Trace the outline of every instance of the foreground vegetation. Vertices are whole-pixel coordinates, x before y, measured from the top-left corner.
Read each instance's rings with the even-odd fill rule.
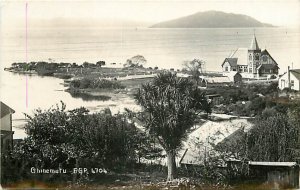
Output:
[[[45,111],[37,110],[33,116],[29,116],[29,121],[26,125],[26,131],[28,135],[24,142],[14,147],[13,151],[2,158],[2,170],[4,175],[1,181],[7,184],[13,184],[19,181],[33,180],[48,183],[64,183],[68,181],[79,182],[82,180],[85,182],[92,181],[104,177],[105,173],[101,172],[90,176],[86,173],[82,174],[73,174],[72,168],[96,168],[108,171],[110,176],[117,172],[121,172],[138,170],[140,166],[139,161],[143,158],[152,159],[160,156],[161,149],[154,146],[155,142],[148,138],[144,132],[137,129],[134,124],[128,122],[124,114],[112,115],[109,109],[105,110],[101,113],[89,114],[87,109],[81,108],[69,111],[65,111],[65,106],[62,102],[62,105]],[[56,169],[61,168],[65,169],[67,173],[51,174],[35,174],[31,172],[31,167]]]
[[[276,83],[260,85],[243,85],[210,89],[204,91],[197,89],[197,82],[186,78],[179,78],[170,73],[160,74],[159,76],[140,87],[135,96],[137,103],[143,107],[143,112],[135,113],[129,110],[125,113],[113,115],[109,109],[91,114],[85,107],[67,111],[64,104],[44,111],[37,109],[33,116],[26,116],[30,119],[25,128],[28,135],[24,142],[16,145],[12,151],[7,154],[2,155],[2,166],[3,175],[2,182],[7,186],[16,187],[22,183],[26,184],[31,183],[33,187],[44,185],[48,187],[60,187],[70,189],[107,189],[111,188],[140,189],[184,188],[189,189],[273,189],[269,184],[256,184],[250,183],[234,184],[233,181],[247,181],[247,168],[241,167],[233,175],[220,167],[229,159],[233,158],[242,162],[253,161],[298,161],[300,149],[299,137],[300,131],[300,102],[281,97],[280,98]],[[250,116],[253,124],[252,128],[247,131],[243,130],[218,144],[214,148],[198,171],[190,173],[182,168],[175,168],[175,156],[189,134],[189,130],[202,115],[198,113],[208,114],[212,111],[217,112],[228,113],[238,116]],[[70,87],[81,89],[124,89],[124,83],[115,81],[86,79],[71,82]],[[42,168],[61,168],[66,169],[66,173],[51,174],[35,174],[31,172],[31,167]],[[95,174],[84,173],[80,174],[72,172],[75,167],[86,168],[96,168],[108,171]],[[218,103],[208,102],[206,98],[206,94],[220,94]],[[166,166],[160,163],[166,157],[168,161]],[[137,123],[143,127],[138,127]],[[166,182],[166,177],[170,182]]]

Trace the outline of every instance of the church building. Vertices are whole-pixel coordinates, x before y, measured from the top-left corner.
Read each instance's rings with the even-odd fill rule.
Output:
[[[223,61],[222,66],[222,71],[224,76],[232,75],[232,73],[240,73],[243,78],[277,78],[279,69],[278,65],[266,49],[262,50],[259,48],[257,40],[255,35],[254,35],[249,49],[239,48]]]

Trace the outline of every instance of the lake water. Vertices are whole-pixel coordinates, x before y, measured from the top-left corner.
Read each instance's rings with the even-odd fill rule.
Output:
[[[116,62],[120,67],[129,58],[138,54],[143,55],[148,61],[147,66],[157,66],[161,68],[181,68],[183,61],[198,58],[206,61],[206,69],[216,71],[221,69],[221,64],[225,57],[237,48],[242,47],[249,47],[255,30],[251,28],[231,28],[209,29],[151,29],[145,28],[137,29],[133,28],[127,29],[79,28],[49,28],[45,29],[33,28],[29,25],[28,34],[28,61],[48,60],[50,58],[55,61],[60,62],[76,62],[80,64],[86,61],[93,62],[104,60],[108,63]],[[255,31],[259,45],[262,49],[266,48],[282,69],[293,62],[295,67],[300,68],[300,28],[289,29],[285,28],[257,28]],[[25,30],[20,30],[2,29],[1,36],[1,61],[4,66],[9,66],[12,62],[19,61],[25,61]]]
[[[93,62],[101,60],[105,60],[107,64],[115,62],[119,67],[129,58],[138,54],[143,55],[148,61],[147,66],[157,66],[161,68],[181,68],[184,60],[191,60],[195,58],[206,60],[206,70],[215,71],[220,71],[222,62],[231,52],[240,47],[249,47],[253,34],[253,29],[238,29],[234,28],[228,29],[108,29],[97,28],[79,29],[74,28],[70,29],[62,28],[34,29],[29,27],[28,36],[28,61],[36,61],[43,60],[48,61],[49,58],[57,62],[75,62],[80,64],[85,61]],[[25,43],[25,30],[19,30],[3,29],[0,33],[1,37],[0,46],[1,69],[0,74],[1,86],[1,100],[13,108],[16,112],[13,116],[15,126],[19,125],[18,119],[24,119],[23,113],[31,114],[33,110],[39,108],[46,109],[53,105],[62,101],[66,103],[67,109],[71,109],[83,106],[95,111],[108,107],[114,112],[122,111],[124,107],[136,109],[134,100],[125,96],[119,99],[112,99],[108,101],[84,101],[79,98],[74,98],[68,93],[63,91],[65,87],[61,84],[63,80],[51,77],[28,76],[15,74],[3,71],[3,67],[9,67],[11,63],[26,60]],[[262,49],[266,48],[278,63],[281,69],[280,73],[286,72],[286,67],[292,63],[294,68],[300,68],[300,29],[272,28],[257,28],[255,32],[259,45]],[[24,137],[24,131],[16,128],[15,138]],[[28,77],[28,107],[26,107],[26,77]]]
[[[123,112],[125,107],[135,111],[139,108],[135,104],[134,100],[125,94],[118,95],[118,98],[114,97],[107,101],[99,101],[93,100],[87,101],[80,98],[73,98],[69,93],[64,91],[66,87],[62,86],[63,80],[52,77],[29,76],[17,74],[5,71],[1,73],[1,101],[8,105],[16,111],[13,115],[13,124],[15,132],[14,138],[23,138],[25,135],[24,130],[20,129],[20,125],[24,124],[23,120],[25,117],[23,113],[32,114],[34,109],[40,108],[44,110],[49,108],[58,104],[60,105],[60,101],[63,101],[66,105],[67,110],[77,108],[83,106],[87,108],[92,112],[101,110],[109,107],[113,113]],[[26,76],[28,81],[28,107],[26,107]]]

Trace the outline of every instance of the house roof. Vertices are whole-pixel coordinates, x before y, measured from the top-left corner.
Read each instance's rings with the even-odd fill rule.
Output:
[[[237,142],[243,138],[244,138],[245,132],[246,134],[245,127],[241,127],[241,128],[237,130],[225,138],[215,146],[218,148],[227,147],[233,146],[232,145],[237,143]]]
[[[290,73],[294,76],[300,81],[300,69],[292,69],[291,68]],[[286,72],[282,74],[279,78],[283,77],[286,73],[287,75],[287,72]]]
[[[190,134],[188,138],[184,143],[184,149],[178,153],[182,155],[179,164],[192,164],[199,165],[203,164],[205,152],[213,149],[215,144],[216,145],[227,137],[236,131],[245,126],[251,127],[253,125],[245,119],[236,119],[234,120],[228,120],[219,122],[211,121],[207,121],[192,132]]]
[[[254,34],[249,50],[259,50],[259,48],[256,37]]]
[[[208,77],[203,79],[208,83],[228,83],[232,82],[229,77],[225,76],[221,76],[223,77]]]
[[[295,162],[261,162],[249,161],[249,165],[256,166],[276,166],[291,167],[297,165],[297,163]]]
[[[12,114],[16,112],[11,108],[1,101],[0,107],[1,111],[1,118],[2,118],[7,115],[10,114]]]
[[[237,62],[238,58],[225,58],[225,59],[222,64],[222,67],[226,61],[230,64],[231,67],[236,66],[237,66]]]
[[[291,74],[293,74],[299,81],[300,79],[300,69],[292,69],[294,70],[290,70]]]

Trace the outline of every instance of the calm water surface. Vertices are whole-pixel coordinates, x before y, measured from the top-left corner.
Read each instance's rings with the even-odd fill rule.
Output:
[[[19,129],[20,125],[24,124],[24,113],[32,114],[34,109],[40,108],[44,110],[49,108],[58,104],[60,105],[60,101],[63,101],[66,105],[68,110],[76,108],[83,106],[87,108],[92,112],[101,110],[109,107],[113,113],[123,112],[125,107],[134,110],[138,109],[133,99],[126,95],[120,95],[117,100],[114,96],[109,100],[105,101],[93,100],[84,100],[81,98],[73,98],[68,92],[64,92],[65,87],[61,84],[64,80],[51,77],[29,76],[11,73],[5,71],[1,72],[1,100],[15,110],[16,112],[13,116],[13,124],[15,132],[14,138],[24,137],[25,135],[23,130]],[[28,107],[26,107],[26,76],[28,80]]]
[[[50,58],[58,62],[76,62],[80,64],[86,61],[93,62],[101,60],[105,60],[108,64],[114,62],[120,66],[125,63],[127,59],[138,54],[143,55],[148,61],[147,66],[157,66],[161,68],[181,68],[184,60],[190,60],[197,58],[205,60],[207,70],[220,70],[222,61],[235,49],[240,47],[245,48],[249,47],[254,33],[254,28],[230,28],[208,29],[151,29],[145,28],[137,29],[133,28],[121,29],[85,28],[50,28],[44,29],[28,27],[28,61],[48,60]],[[289,29],[287,28],[256,28],[255,31],[259,45],[262,49],[267,48],[273,57],[278,63],[280,68],[284,68],[288,64],[294,63],[294,66],[300,67],[300,28]],[[7,29],[1,33],[1,58],[3,66],[7,66],[16,61],[25,61],[25,31],[21,30]]]

